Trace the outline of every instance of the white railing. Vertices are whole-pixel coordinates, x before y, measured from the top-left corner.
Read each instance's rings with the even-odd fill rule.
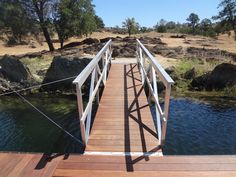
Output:
[[[76,86],[77,100],[78,108],[80,123],[81,134],[84,145],[88,144],[87,143],[90,132],[91,127],[92,109],[93,103],[96,97],[96,99],[99,104],[99,88],[102,81],[105,85],[107,79],[107,75],[110,68],[108,67],[110,66],[112,53],[111,46],[112,41],[110,39],[106,44],[100,51],[86,67],[73,82]],[[89,97],[87,105],[85,109],[83,107],[82,89],[83,85],[90,75],[91,75],[91,81],[90,86]],[[100,65],[102,65],[102,68],[100,68]]]
[[[166,134],[166,130],[168,117],[169,107],[171,89],[171,85],[175,83],[169,75],[151,54],[143,45],[137,38],[137,49],[136,53],[137,57],[137,61],[141,75],[143,85],[147,84],[149,91],[148,100],[150,101],[152,97],[153,97],[155,105],[157,134],[158,135],[159,143],[160,145],[164,145]],[[158,95],[157,80],[157,76],[158,76],[165,86],[164,112],[162,109],[160,105]]]

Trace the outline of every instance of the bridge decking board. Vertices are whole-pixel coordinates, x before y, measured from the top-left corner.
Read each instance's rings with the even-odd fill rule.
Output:
[[[78,177],[76,176],[108,177],[112,176],[117,177],[123,176],[130,177],[136,176],[141,177],[169,177],[173,176],[182,177],[211,177],[209,176],[219,177],[223,176],[230,177],[236,176],[236,156],[231,155],[229,156],[166,156],[162,157],[152,156],[147,157],[141,156],[132,156],[132,160],[128,161],[125,156],[119,156],[87,155],[74,155],[68,154],[56,155],[49,157],[42,154],[8,153],[0,153],[0,176],[3,177],[52,177],[50,176],[59,177]]]
[[[113,64],[111,67],[106,85],[102,95],[98,109],[95,118],[91,132],[85,151],[98,151],[105,152],[109,151],[126,152],[147,152],[153,149],[157,149],[159,142],[157,138],[156,130],[146,96],[141,81],[140,74],[138,71],[138,66],[135,64]],[[102,140],[100,141],[93,141],[95,140]],[[108,124],[102,124],[104,123],[110,123]]]

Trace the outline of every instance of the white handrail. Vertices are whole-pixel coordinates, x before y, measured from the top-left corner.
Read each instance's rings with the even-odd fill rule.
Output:
[[[147,56],[149,60],[152,64],[153,67],[160,77],[160,78],[164,83],[166,87],[169,84],[174,84],[174,82],[167,72],[164,69],[157,61],[149,51],[145,48],[141,42],[137,39],[138,44],[140,47],[144,52]]]
[[[147,84],[147,85],[149,89],[149,97],[148,95],[149,102],[152,96],[154,99],[156,114],[156,121],[157,133],[160,145],[164,145],[166,135],[167,119],[168,121],[169,105],[170,99],[171,87],[174,83],[174,82],[167,72],[164,69],[138,39],[137,40],[137,49],[136,53],[137,57],[137,61],[141,75],[143,85]],[[164,111],[162,109],[159,102],[158,96],[157,83],[156,79],[157,75],[158,75],[160,79],[164,84],[166,89],[165,90]],[[146,63],[144,55],[146,55],[149,62],[149,68],[147,72],[145,67]]]
[[[73,82],[75,84],[79,84],[81,87],[85,81],[91,73],[92,71],[96,66],[100,60],[102,56],[106,51],[109,46],[111,45],[112,41],[113,40],[109,40],[106,44],[99,52],[94,58],[87,66],[77,77]]]
[[[73,82],[76,86],[77,100],[79,116],[80,121],[80,125],[82,140],[85,146],[86,146],[89,137],[91,125],[92,109],[94,99],[97,98],[97,102],[99,103],[99,87],[101,84],[101,82],[106,83],[107,75],[109,68],[109,66],[111,62],[112,52],[111,48],[112,40],[109,40],[106,44],[99,52],[94,58],[79,75]],[[87,105],[84,110],[83,106],[82,89],[81,89],[84,83],[88,78],[91,74],[91,81],[89,95],[89,99]],[[102,59],[102,69],[100,69],[99,63]]]

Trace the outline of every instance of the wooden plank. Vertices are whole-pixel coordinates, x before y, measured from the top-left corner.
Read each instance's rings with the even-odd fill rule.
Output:
[[[9,174],[12,170],[13,169],[17,166],[17,164],[21,161],[23,157],[18,154],[12,153],[14,154],[10,154],[8,155],[4,158],[2,160],[0,171],[1,176],[8,176]]]
[[[56,170],[53,176],[56,177],[76,177],[80,176],[87,177],[122,177],[171,177],[219,177],[234,177],[236,176],[236,172],[234,171],[230,172],[220,171],[213,171],[195,172],[182,172],[176,171],[168,172],[164,171],[158,172],[154,171],[148,172],[144,171],[146,172],[140,171],[142,172],[136,172],[116,171],[110,171],[92,170],[94,171],[86,170],[71,170],[60,169]]]
[[[32,176],[32,174],[35,169],[35,168],[39,162],[42,156],[42,154],[34,154],[32,158],[28,163],[22,170],[19,176],[19,177]]]
[[[34,155],[32,154],[22,154],[22,156],[23,156],[21,161],[15,166],[16,167],[12,169],[10,173],[9,173],[7,177],[14,177],[19,176],[22,171],[31,160]]]
[[[43,169],[42,177],[51,177],[56,169],[59,163],[63,158],[64,157],[60,156],[58,157],[53,159],[49,162],[44,170]]]
[[[232,156],[162,156],[164,157],[149,156],[149,160],[147,161],[143,159],[135,163],[143,164],[144,163],[161,164],[206,164],[204,165],[211,164],[236,164],[236,156],[234,155]],[[113,156],[93,155],[70,155],[67,160],[61,161],[61,163],[73,162],[82,163],[99,163],[97,162],[104,163],[129,163],[125,161],[125,156]],[[132,156],[132,160],[133,159],[139,158],[139,156]]]
[[[164,164],[146,163],[141,164],[137,163],[138,164],[132,163],[134,164],[131,164],[135,172],[136,171],[235,171],[236,167],[236,164],[221,164],[213,163],[207,164],[207,165],[203,163],[193,164]],[[69,163],[60,164],[58,165],[58,169],[75,169],[92,170],[96,170],[117,171],[125,171],[127,170],[126,163],[122,164],[123,163],[100,163],[102,162],[94,163],[85,163],[67,162]]]

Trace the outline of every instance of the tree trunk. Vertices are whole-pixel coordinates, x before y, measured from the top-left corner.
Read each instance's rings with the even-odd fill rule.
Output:
[[[131,31],[132,30],[128,29],[129,38],[131,35]]]
[[[60,40],[60,45],[61,49],[62,49],[64,45],[64,41],[61,37]]]
[[[45,38],[48,45],[50,51],[54,51],[54,47],[51,39],[47,28],[41,25],[43,32]]]
[[[33,1],[33,4],[35,8],[37,15],[39,19],[40,25],[42,29],[44,36],[48,45],[50,51],[54,51],[54,47],[52,41],[50,37],[50,34],[49,34],[47,26],[45,25],[44,12],[44,8],[45,8],[44,6],[45,2],[41,1],[40,0],[39,5],[37,1]]]

